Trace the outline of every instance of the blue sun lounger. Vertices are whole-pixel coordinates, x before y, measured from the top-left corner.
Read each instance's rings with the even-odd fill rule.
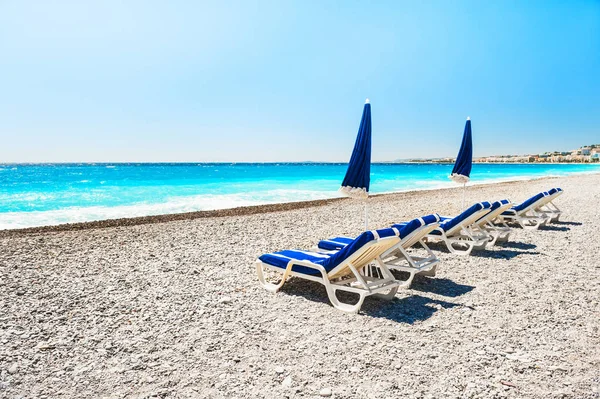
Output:
[[[434,276],[439,259],[435,255],[428,247],[423,240],[432,230],[439,226],[440,217],[436,214],[433,214],[414,219],[408,222],[396,224],[392,226],[401,240],[383,254],[381,258],[387,267],[392,270],[404,271],[409,273],[409,278],[403,282],[402,288],[409,287],[417,273],[430,276]],[[335,237],[325,240],[321,240],[318,244],[318,250],[323,251],[337,251],[347,246],[354,239],[349,237]],[[409,253],[409,248],[413,247],[418,242],[427,253],[425,257],[418,256],[413,253]]]
[[[562,212],[553,202],[557,197],[563,194],[563,190],[560,188],[551,188],[547,193],[547,194],[541,202],[541,205],[535,208],[535,211],[539,212],[547,216],[550,222],[557,222],[561,216]]]
[[[504,212],[514,205],[507,199],[503,199],[498,201],[492,202],[489,212],[474,223],[479,229],[484,231],[489,234],[491,238],[487,245],[492,246],[496,244],[496,242],[505,242],[509,239],[512,229],[508,227],[494,224],[494,221]]]
[[[399,242],[396,230],[389,228],[364,232],[349,243],[342,249],[333,253],[320,253],[315,251],[301,250],[287,250],[265,254],[259,257],[255,264],[260,284],[269,291],[275,293],[283,286],[289,276],[297,277],[321,283],[325,286],[330,301],[335,308],[345,312],[354,313],[358,312],[365,298],[372,295],[389,300],[393,299],[398,289],[399,284],[381,259],[381,255]],[[359,294],[358,302],[354,304],[342,303],[336,296],[336,291],[344,291]],[[282,274],[281,281],[277,284],[267,282],[264,273],[265,269]],[[378,272],[373,276],[364,275],[360,271],[374,263]]]
[[[455,217],[441,217],[440,226],[432,231],[426,238],[428,242],[434,242],[439,241],[443,242],[451,253],[462,255],[469,255],[473,249],[481,249],[485,247],[492,237],[480,228],[474,223],[490,212],[491,204],[488,202],[481,202],[474,205]]]
[[[508,228],[508,223],[516,223],[525,229],[538,229],[540,225],[544,225],[549,221],[551,217],[540,211],[538,209],[547,203],[548,192],[541,192],[531,197],[520,204],[513,206],[498,216],[498,220]]]

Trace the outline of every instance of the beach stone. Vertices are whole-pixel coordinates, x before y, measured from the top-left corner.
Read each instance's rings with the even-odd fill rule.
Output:
[[[54,349],[55,348],[55,344],[50,342],[40,342],[37,344],[37,348],[42,351]]]
[[[293,381],[291,376],[287,376],[282,382],[282,386],[287,387],[291,387],[293,382]]]
[[[11,374],[16,374],[18,370],[18,365],[17,363],[13,363],[7,370],[8,373]]]
[[[320,390],[319,395],[323,397],[328,397],[332,396],[332,390],[329,388],[324,388]]]

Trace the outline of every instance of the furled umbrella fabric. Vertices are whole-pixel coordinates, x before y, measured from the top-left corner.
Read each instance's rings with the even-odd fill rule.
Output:
[[[466,184],[469,180],[472,167],[472,140],[471,123],[470,118],[467,118],[462,141],[461,146],[452,171],[450,178],[457,183]]]
[[[340,191],[350,197],[360,199],[367,199],[369,190],[370,180],[371,146],[371,108],[368,98],[364,107],[361,121],[352,155]]]

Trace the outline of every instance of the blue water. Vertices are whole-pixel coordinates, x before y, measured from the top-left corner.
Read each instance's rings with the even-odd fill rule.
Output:
[[[346,169],[346,164],[42,164],[0,165],[0,229],[16,228],[95,220],[228,208],[251,205],[339,197],[338,189]],[[455,186],[448,178],[453,165],[423,164],[373,164],[372,169],[371,193],[378,193]],[[471,183],[483,183],[590,172],[600,172],[600,165],[562,164],[539,164],[525,165],[503,164],[474,164]]]

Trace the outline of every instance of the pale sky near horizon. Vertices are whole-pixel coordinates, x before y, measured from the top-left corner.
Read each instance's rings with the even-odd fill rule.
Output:
[[[456,156],[467,115],[472,119],[475,156],[569,150],[600,141],[600,1],[427,1],[421,2],[379,1],[254,1],[195,2],[189,1],[53,1],[41,2],[0,0],[0,162],[171,161],[209,162],[228,161],[348,161],[353,146],[365,98],[371,99],[373,128],[373,162],[402,158]]]

